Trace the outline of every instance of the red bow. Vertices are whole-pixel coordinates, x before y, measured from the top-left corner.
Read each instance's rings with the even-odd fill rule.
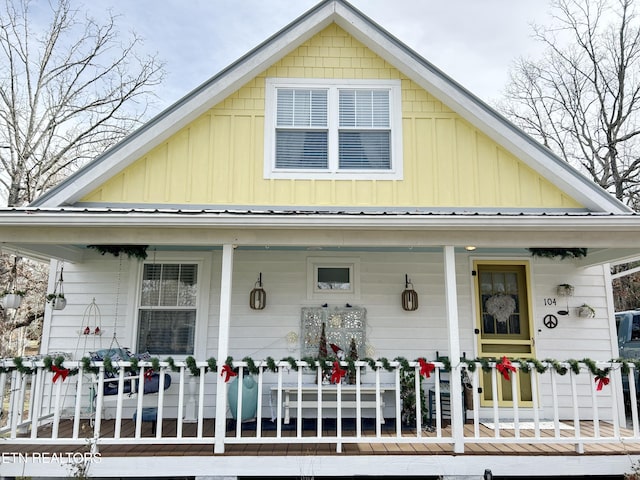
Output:
[[[336,384],[340,383],[343,377],[346,375],[347,371],[343,369],[340,367],[340,363],[338,361],[334,361],[333,364],[332,374],[331,375],[330,382]]]
[[[51,367],[51,371],[55,374],[54,375],[52,380],[54,384],[57,380],[61,376],[63,383],[69,373],[69,370],[65,368],[61,368],[54,365],[54,366]]]
[[[435,370],[435,365],[432,363],[427,363],[425,359],[423,358],[419,358],[418,361],[420,365],[420,375],[425,376],[425,378],[430,378],[430,374]]]
[[[227,382],[229,381],[231,377],[236,377],[237,375],[228,364],[224,364],[221,371],[221,376],[222,376],[226,375],[224,381]]]
[[[516,372],[516,369],[511,363],[506,356],[503,356],[501,362],[497,364],[497,368],[499,372],[503,375],[504,379],[508,381],[510,380],[510,372]]]
[[[603,388],[603,386],[605,386],[609,384],[610,380],[607,376],[596,376],[595,378],[595,382],[598,382],[596,390],[600,392]]]
[[[150,381],[152,379],[154,371],[150,368],[144,372],[144,377],[146,381]]]

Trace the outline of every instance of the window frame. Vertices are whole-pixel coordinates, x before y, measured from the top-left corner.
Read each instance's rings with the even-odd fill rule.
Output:
[[[208,312],[209,304],[208,293],[210,288],[211,264],[211,258],[200,254],[192,254],[186,253],[178,254],[167,252],[158,252],[151,255],[146,260],[139,262],[138,268],[134,269],[132,281],[135,288],[135,301],[131,303],[130,315],[134,320],[131,324],[130,338],[133,340],[129,343],[135,347],[134,351],[138,353],[139,347],[138,341],[140,322],[140,311],[149,308],[141,305],[142,297],[142,284],[144,272],[144,266],[150,264],[196,264],[198,279],[195,307],[166,307],[159,310],[177,309],[184,310],[195,310],[195,319],[193,345],[193,352],[185,354],[169,354],[161,353],[157,355],[170,355],[176,359],[184,360],[188,356],[202,355],[206,348],[207,320],[204,312]]]
[[[333,299],[340,298],[342,302],[346,299],[358,300],[360,297],[360,259],[353,257],[307,257],[307,296],[309,300],[316,299]],[[318,288],[318,270],[321,268],[348,268],[351,286],[349,290],[339,289],[324,289]]]
[[[265,96],[265,138],[264,179],[325,179],[403,180],[402,127],[401,88],[401,80],[354,80],[267,78]],[[288,169],[276,168],[277,89],[316,89],[327,90],[328,167],[324,169]],[[389,90],[390,164],[390,169],[339,169],[339,133],[341,129],[345,131],[354,130],[350,127],[341,128],[339,124],[339,93],[340,89],[349,90]]]

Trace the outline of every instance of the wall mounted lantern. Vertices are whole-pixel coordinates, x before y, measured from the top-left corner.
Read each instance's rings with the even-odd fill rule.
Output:
[[[250,293],[250,308],[256,310],[261,310],[265,308],[266,304],[266,293],[262,286],[262,273],[260,273],[258,279],[258,280],[255,284],[255,286]]]
[[[408,311],[414,311],[418,309],[418,296],[417,292],[413,288],[413,286],[409,279],[407,274],[405,274],[405,290],[403,291],[401,296],[402,300],[402,306],[403,310]]]

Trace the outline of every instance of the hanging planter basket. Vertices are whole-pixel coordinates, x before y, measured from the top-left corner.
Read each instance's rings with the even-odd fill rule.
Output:
[[[64,292],[63,267],[61,267],[60,274],[58,280],[57,280],[54,288],[54,292],[47,295],[46,299],[51,305],[53,310],[63,310],[66,306],[67,302],[65,298]]]
[[[2,298],[2,304],[5,309],[15,309],[19,308],[23,299],[23,295],[20,293],[6,293]]]
[[[53,310],[62,310],[66,307],[67,303],[66,299],[63,297],[58,297],[51,301],[51,302]]]
[[[0,300],[4,309],[15,309],[19,308],[25,295],[25,291],[18,290],[18,281],[17,267],[18,257],[14,257],[14,263],[10,270],[8,283]]]
[[[561,284],[557,286],[557,295],[562,297],[573,296],[574,294],[574,286],[573,286],[569,284]]]
[[[577,308],[578,317],[583,318],[594,318],[595,316],[595,310],[590,306],[586,304],[583,304]]]

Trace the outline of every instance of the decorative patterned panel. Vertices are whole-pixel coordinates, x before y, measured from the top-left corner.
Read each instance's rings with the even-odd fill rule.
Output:
[[[318,357],[318,352],[322,327],[324,323],[328,349],[330,356],[333,353],[329,345],[334,344],[340,347],[347,356],[352,338],[355,340],[359,358],[365,358],[366,330],[366,309],[362,307],[345,307],[341,308],[317,307],[303,307],[301,313],[301,351],[303,356]]]

